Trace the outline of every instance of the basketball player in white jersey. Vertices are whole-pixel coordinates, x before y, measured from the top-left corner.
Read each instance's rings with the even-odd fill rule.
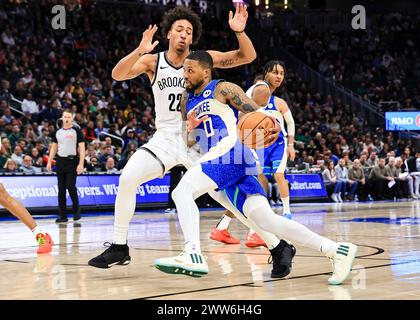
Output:
[[[199,17],[192,11],[185,7],[176,7],[168,12],[161,23],[162,31],[170,43],[167,51],[154,54],[150,54],[159,42],[152,40],[158,26],[150,26],[144,33],[139,46],[131,53],[119,61],[112,71],[112,77],[116,80],[121,81],[134,78],[144,73],[148,75],[151,82],[155,100],[156,122],[157,130],[152,139],[133,154],[124,168],[119,180],[119,189],[116,200],[115,208],[114,237],[112,245],[101,254],[89,261],[89,265],[100,268],[108,268],[116,264],[125,265],[131,261],[127,244],[127,236],[129,223],[134,214],[136,202],[136,189],[139,185],[156,178],[161,177],[175,165],[182,164],[188,168],[198,159],[199,155],[187,147],[182,134],[182,119],[180,111],[180,103],[183,90],[184,92],[183,63],[190,52],[190,45],[200,38],[202,26]],[[228,52],[208,51],[212,58],[215,68],[229,68],[249,63],[255,59],[256,53],[251,41],[244,32],[248,15],[246,7],[242,5],[237,5],[235,14],[229,12],[229,26],[236,34],[240,49]],[[280,242],[273,235],[273,242]],[[291,258],[285,263],[291,265]]]
[[[178,256],[154,260],[154,265],[160,270],[167,273],[200,277],[208,273],[208,266],[200,247],[200,217],[198,208],[194,200],[206,192],[219,189],[218,195],[227,198],[234,206],[233,212],[240,220],[245,219],[252,222],[266,232],[284,237],[309,248],[322,252],[333,262],[333,275],[327,280],[330,285],[339,285],[349,276],[357,251],[357,246],[351,243],[338,243],[315,233],[299,223],[275,214],[271,208],[260,183],[256,177],[256,163],[251,151],[240,142],[237,135],[237,120],[239,111],[246,113],[258,110],[258,106],[252,99],[248,98],[239,86],[222,80],[212,80],[212,58],[206,51],[196,51],[188,55],[184,63],[184,75],[187,93],[183,95],[181,105],[184,119],[188,119],[186,126],[189,132],[196,128],[195,133],[203,155],[185,174],[171,195],[177,207],[179,221],[184,234],[185,244],[183,252]]]
[[[24,206],[17,200],[8,193],[4,186],[0,180],[0,205],[2,206],[26,225],[32,232],[38,244],[37,254],[45,254],[51,252],[52,248],[54,244],[52,239],[48,233],[44,233],[38,225]]]
[[[257,151],[258,159],[263,172],[259,174],[259,179],[262,184],[265,191],[268,189],[268,179],[272,174],[280,189],[280,195],[283,205],[283,215],[291,219],[289,189],[287,180],[285,178],[285,172],[288,155],[293,162],[295,156],[294,143],[295,125],[293,117],[287,104],[284,100],[274,95],[275,90],[280,87],[284,79],[285,69],[283,64],[279,61],[271,60],[264,66],[263,81],[259,81],[252,86],[247,91],[247,96],[252,97],[259,94],[257,90],[263,86],[268,86],[271,92],[271,96],[264,107],[257,110],[271,115],[275,117],[280,124],[281,130],[278,140],[274,144],[267,148]],[[233,214],[228,212],[221,219],[216,227],[212,229],[211,239],[229,244],[230,239],[236,239],[227,230]],[[265,243],[254,230],[250,230],[247,237],[246,246],[251,247],[265,246]],[[286,132],[284,123],[288,124]]]

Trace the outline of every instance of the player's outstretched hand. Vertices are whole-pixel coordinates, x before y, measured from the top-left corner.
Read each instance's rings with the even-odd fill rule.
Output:
[[[243,32],[246,26],[247,18],[248,18],[248,14],[246,5],[242,4],[237,4],[236,6],[236,10],[234,16],[232,11],[229,12],[229,25],[233,32]]]
[[[190,132],[193,130],[205,120],[209,117],[206,115],[199,119],[196,116],[196,112],[194,111],[187,114],[187,131]]]
[[[156,46],[158,45],[159,41],[155,40],[152,44],[153,37],[156,32],[159,28],[155,25],[149,25],[149,27],[143,32],[143,36],[138,48],[139,51],[143,54],[149,53],[149,52],[153,51]]]

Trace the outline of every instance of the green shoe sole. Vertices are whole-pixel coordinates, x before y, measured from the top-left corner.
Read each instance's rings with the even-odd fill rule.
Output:
[[[155,264],[154,266],[161,271],[170,274],[176,274],[185,275],[198,278],[199,277],[201,277],[207,274],[209,272],[199,271],[193,271],[182,268],[183,267],[167,266],[159,265]]]

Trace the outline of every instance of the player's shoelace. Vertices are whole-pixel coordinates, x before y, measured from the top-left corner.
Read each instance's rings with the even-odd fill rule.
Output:
[[[115,248],[112,243],[111,243],[107,241],[108,242],[104,242],[103,245],[103,246],[108,248],[99,256],[103,256],[113,251]]]
[[[45,245],[46,243],[46,236],[44,235],[40,235],[37,240],[39,246],[40,245]]]

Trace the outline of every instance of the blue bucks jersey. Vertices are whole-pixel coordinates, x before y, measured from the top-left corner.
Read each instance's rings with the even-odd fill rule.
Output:
[[[287,134],[284,127],[284,119],[282,114],[277,108],[275,104],[275,96],[271,95],[268,105],[258,110],[258,111],[272,115],[276,118],[280,125],[280,131],[278,139],[271,145],[269,147],[256,150],[257,155],[262,169],[264,174],[270,179],[272,174],[277,172],[284,173],[286,168],[287,161],[287,157],[286,138]]]
[[[273,94],[270,98],[269,102],[266,106],[259,109],[259,111],[270,114],[276,118],[280,125],[280,131],[278,139],[281,139],[287,136],[285,129],[284,123],[284,119],[282,114],[277,108],[275,104],[275,97]]]
[[[206,153],[212,148],[217,147],[219,151],[225,150],[226,153],[236,142],[237,138],[236,125],[237,127],[238,110],[226,104],[220,102],[214,98],[214,93],[216,86],[221,80],[212,80],[201,93],[200,95],[196,96],[192,93],[189,94],[186,109],[187,113],[195,112],[198,119],[208,115],[208,118],[199,125],[195,130],[196,140],[200,146],[202,154]]]
[[[187,113],[191,112],[195,112],[198,119],[207,116],[209,117],[194,130],[196,134],[196,140],[199,144],[203,155],[198,161],[201,166],[202,172],[215,182],[219,190],[223,190],[233,205],[243,212],[243,205],[248,195],[257,194],[265,195],[264,191],[256,178],[257,172],[256,162],[250,149],[246,147],[238,140],[237,131],[238,111],[230,105],[224,104],[214,98],[214,93],[216,86],[221,80],[213,80],[206,87],[197,97],[193,92],[189,94],[186,107]]]
[[[224,104],[214,98],[214,93],[216,86],[221,80],[212,80],[206,87],[197,97],[192,93],[189,94],[186,108],[187,113],[191,112],[195,112],[198,119],[205,116],[209,117],[199,125],[194,132],[196,140],[200,147],[203,156],[198,162],[212,161],[212,163],[249,165],[253,166],[255,163],[251,150],[243,145],[238,139],[237,132],[238,110],[227,104]]]

